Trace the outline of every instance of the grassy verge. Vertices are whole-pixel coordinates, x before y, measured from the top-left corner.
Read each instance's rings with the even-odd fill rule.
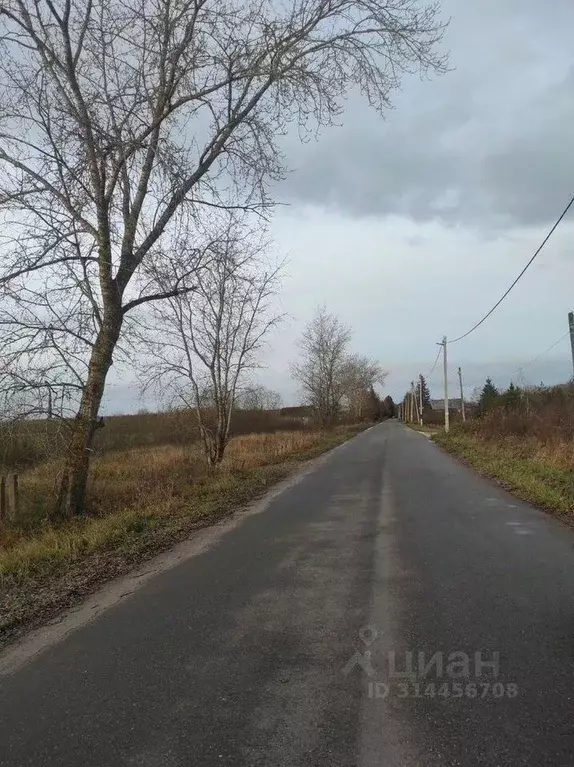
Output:
[[[222,518],[263,493],[269,486],[292,473],[304,462],[339,444],[360,431],[363,427],[342,427],[329,432],[298,431],[248,435],[236,438],[230,443],[224,463],[216,473],[207,473],[197,445],[182,447],[170,445],[105,454],[95,461],[90,488],[93,501],[93,516],[54,526],[42,516],[42,505],[34,500],[46,493],[54,468],[46,463],[31,470],[26,477],[27,510],[19,521],[0,530],[0,644],[14,639],[25,630],[49,620],[64,608],[78,602],[103,581],[132,569],[137,564],[190,535],[193,530]]]
[[[485,439],[476,434],[456,430],[448,434],[437,432],[434,436],[434,440],[449,452],[458,457],[480,472],[495,479],[507,489],[520,498],[564,518],[569,523],[573,523],[574,501],[574,475],[571,464],[572,447],[562,449],[555,445],[551,448],[535,440],[527,440],[515,438]]]
[[[441,431],[441,428],[437,426],[425,425],[426,424],[421,425],[416,423],[406,423],[405,425],[414,430],[426,434],[431,435],[431,436]]]

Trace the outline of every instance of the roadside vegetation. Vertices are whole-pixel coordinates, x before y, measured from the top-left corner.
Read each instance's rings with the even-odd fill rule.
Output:
[[[466,461],[473,467],[498,481],[519,497],[572,521],[574,510],[574,383],[552,387],[519,388],[513,384],[505,392],[499,392],[489,378],[481,393],[475,417],[463,424],[456,423],[449,434],[437,432],[434,437],[435,441],[450,452]]]
[[[119,447],[119,434],[93,458],[87,514],[69,519],[56,520],[49,514],[50,500],[56,490],[57,460],[43,459],[20,473],[20,501],[17,515],[12,511],[0,526],[0,643],[16,636],[24,629],[47,620],[65,607],[75,603],[104,580],[132,569],[137,563],[185,538],[195,529],[232,513],[309,459],[355,435],[363,426],[341,425],[327,431],[270,413],[242,413],[237,420],[248,431],[251,416],[251,428],[261,428],[262,432],[238,434],[231,438],[222,464],[214,471],[207,463],[190,413],[187,435],[182,413],[176,421],[174,414],[132,416],[109,420],[110,433],[131,422],[134,432],[124,431],[124,447]],[[42,437],[35,452],[42,453],[47,424],[35,424]],[[156,443],[149,445],[140,444],[145,435]],[[156,426],[155,434],[145,431],[151,422]],[[26,436],[28,446],[35,444],[29,432]]]
[[[305,349],[304,363],[317,371],[318,400],[302,386],[304,406],[268,409],[268,404],[279,405],[280,396],[246,379],[248,371],[259,364],[255,354],[269,325],[266,312],[252,315],[244,328],[245,310],[218,298],[226,294],[232,269],[224,269],[223,285],[218,280],[213,299],[206,303],[216,308],[213,331],[206,330],[207,340],[203,346],[187,298],[173,316],[190,316],[170,335],[180,340],[169,345],[169,356],[158,357],[157,379],[176,402],[189,399],[187,406],[161,413],[101,418],[90,451],[91,468],[81,515],[58,514],[61,479],[70,437],[70,422],[50,404],[50,418],[6,418],[0,425],[0,641],[10,639],[29,626],[39,624],[80,599],[102,581],[131,569],[134,565],[189,535],[195,529],[229,514],[290,473],[308,459],[336,445],[387,414],[387,401],[381,401],[373,386],[385,379],[378,362],[349,353],[350,329],[344,328],[338,319],[321,309],[317,345]],[[242,281],[247,292],[260,283],[257,278]]]

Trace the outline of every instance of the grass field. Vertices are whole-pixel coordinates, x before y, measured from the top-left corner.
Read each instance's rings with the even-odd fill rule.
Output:
[[[151,447],[167,445],[186,445],[199,439],[195,412],[182,410],[174,410],[169,412],[108,416],[103,419],[104,426],[96,431],[93,448],[96,455],[130,448]],[[28,468],[51,458],[63,450],[67,441],[66,423],[55,420],[23,420],[14,424],[0,424],[0,470],[20,470]],[[234,412],[231,432],[233,436],[251,433],[261,433],[279,431],[302,430],[302,423],[300,418],[282,416],[276,411],[250,410],[239,410]]]
[[[56,474],[54,461],[42,461],[22,474],[23,509],[17,519],[7,521],[0,530],[0,642],[12,639],[25,629],[54,616],[61,609],[76,602],[107,578],[129,571],[139,562],[185,538],[196,528],[221,518],[262,493],[272,484],[287,476],[305,461],[344,441],[361,430],[362,426],[341,426],[329,432],[305,429],[241,435],[232,438],[222,466],[209,472],[197,443],[161,445],[102,451],[94,460],[90,483],[90,516],[59,524],[50,521],[45,501],[52,491]]]

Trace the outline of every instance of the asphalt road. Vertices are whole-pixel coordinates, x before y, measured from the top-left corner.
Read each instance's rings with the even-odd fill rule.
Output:
[[[248,514],[213,542],[209,549],[150,579],[136,592],[17,671],[0,678],[0,765],[46,767],[183,767],[264,765],[268,767],[368,767],[475,765],[565,766],[574,764],[574,532],[552,518],[520,502],[457,463],[422,436],[388,422],[367,431],[327,456],[258,514]]]

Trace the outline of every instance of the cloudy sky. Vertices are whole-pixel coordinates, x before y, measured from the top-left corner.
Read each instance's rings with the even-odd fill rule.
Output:
[[[465,332],[492,306],[526,263],[574,192],[574,60],[572,50],[574,4],[569,0],[444,0],[444,15],[452,18],[444,43],[450,51],[452,72],[434,81],[405,80],[394,100],[395,108],[382,120],[358,98],[350,97],[340,126],[324,132],[316,143],[301,145],[289,138],[284,146],[293,172],[277,193],[287,205],[278,211],[271,226],[278,251],[290,259],[281,303],[292,318],[271,341],[260,380],[281,392],[286,403],[296,402],[297,392],[288,372],[297,339],[317,304],[323,303],[353,328],[353,350],[378,358],[389,374],[386,391],[399,399],[413,378],[431,369],[441,336],[455,337]],[[574,212],[559,230],[498,311],[471,336],[449,348],[454,384],[457,365],[463,366],[469,392],[489,375],[502,386],[511,380],[552,383],[569,378],[572,366],[567,337],[549,353],[531,362],[567,331],[567,312],[574,307]],[[117,384],[111,389],[108,410],[126,410],[133,397],[127,385]],[[439,368],[430,379],[433,396],[440,396]]]

